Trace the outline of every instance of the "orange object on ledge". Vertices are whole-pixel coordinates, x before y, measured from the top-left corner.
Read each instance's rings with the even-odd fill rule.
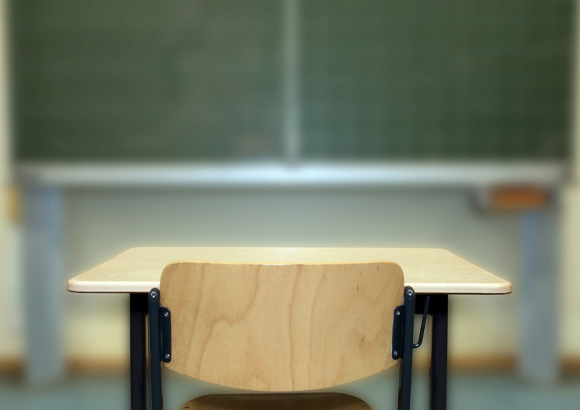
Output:
[[[512,187],[504,187],[493,188],[489,194],[489,204],[490,208],[498,210],[513,210],[536,209],[546,208],[550,201],[551,194],[546,188],[538,187],[524,187],[520,186]]]

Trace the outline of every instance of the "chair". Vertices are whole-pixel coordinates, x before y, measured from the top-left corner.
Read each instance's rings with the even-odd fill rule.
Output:
[[[151,398],[153,410],[162,410],[161,377],[161,363],[173,371],[205,381],[225,386],[268,393],[261,394],[206,395],[192,400],[182,406],[182,410],[235,409],[269,410],[275,408],[340,410],[370,408],[364,401],[349,395],[334,393],[303,393],[309,390],[327,388],[360,379],[382,371],[401,361],[399,392],[399,410],[409,410],[410,404],[415,294],[412,288],[404,286],[403,272],[397,264],[390,262],[311,264],[210,263],[184,261],[169,264],[162,273],[160,289],[152,289],[149,295]]]

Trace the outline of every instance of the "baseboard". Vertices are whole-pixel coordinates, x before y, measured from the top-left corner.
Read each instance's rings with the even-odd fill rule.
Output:
[[[8,358],[0,357],[0,374],[19,374],[22,372],[24,365],[24,361],[20,358]]]
[[[102,358],[80,357],[69,357],[66,361],[66,368],[69,373],[80,374],[86,373],[88,374],[111,373],[128,372],[129,368],[128,360],[119,358]],[[21,358],[6,358],[0,357],[0,374],[19,375],[23,373],[25,366],[25,360]]]
[[[463,371],[490,372],[512,372],[516,370],[517,366],[517,355],[506,355],[465,355],[453,356],[449,358],[449,370],[463,372]],[[428,357],[423,356],[413,358],[413,367],[420,371],[427,371],[430,365]]]
[[[580,355],[571,355],[569,356],[565,356],[561,361],[561,367],[562,371],[566,374],[576,374],[580,373]]]
[[[449,358],[449,370],[461,372],[500,372],[507,373],[516,371],[517,367],[517,355],[487,355],[483,356],[471,355],[453,356]],[[66,364],[67,370],[72,373],[79,374],[85,373],[90,374],[124,372],[128,372],[129,367],[127,359],[121,358],[95,358],[81,356],[77,357],[68,357]],[[6,358],[0,357],[0,374],[21,374],[24,368],[24,360],[21,358]],[[561,358],[560,363],[561,369],[563,374],[576,374],[580,373],[580,355],[566,355]],[[418,358],[414,362],[414,367],[418,370],[426,370],[430,367],[428,360],[424,358]]]
[[[129,372],[129,366],[128,359],[114,358],[103,359],[101,358],[71,357],[67,359],[66,366],[68,371],[72,373],[100,373],[123,372]]]
[[[498,372],[514,372],[517,368],[518,359],[516,355],[506,354],[508,355],[481,355],[483,356],[473,355],[455,356],[450,358],[449,363],[449,367],[450,371],[459,371]]]

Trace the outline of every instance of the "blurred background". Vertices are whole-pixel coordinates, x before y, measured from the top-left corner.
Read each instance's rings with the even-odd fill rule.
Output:
[[[577,118],[577,1],[571,0],[2,0],[0,86],[0,287],[0,409],[57,408],[128,408],[128,298],[123,295],[67,294],[66,280],[134,246],[227,246],[422,247],[445,248],[514,284],[512,296],[451,297],[449,408],[538,409],[576,407],[580,397],[580,326],[578,316],[580,225],[580,172]],[[395,406],[397,374],[390,372],[344,387],[379,410]],[[167,408],[176,407],[195,395],[216,390],[211,386],[169,375],[165,395]],[[426,408],[428,348],[418,352],[414,406]]]

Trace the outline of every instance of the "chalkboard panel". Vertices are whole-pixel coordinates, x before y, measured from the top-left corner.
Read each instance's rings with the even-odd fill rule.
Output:
[[[280,1],[261,0],[14,0],[12,4],[16,85],[16,146],[18,159],[95,160],[186,160],[275,157],[281,153],[281,87],[280,22],[282,13]]]
[[[303,2],[303,130],[306,155],[311,158],[482,159],[563,159],[568,151],[574,6],[574,0],[387,0],[383,1],[312,0]]]
[[[106,161],[227,160],[283,157],[284,0],[12,0],[11,7],[15,109],[16,155],[18,160]],[[569,142],[574,0],[301,0],[299,13],[301,145],[304,159],[563,159],[567,154]]]

